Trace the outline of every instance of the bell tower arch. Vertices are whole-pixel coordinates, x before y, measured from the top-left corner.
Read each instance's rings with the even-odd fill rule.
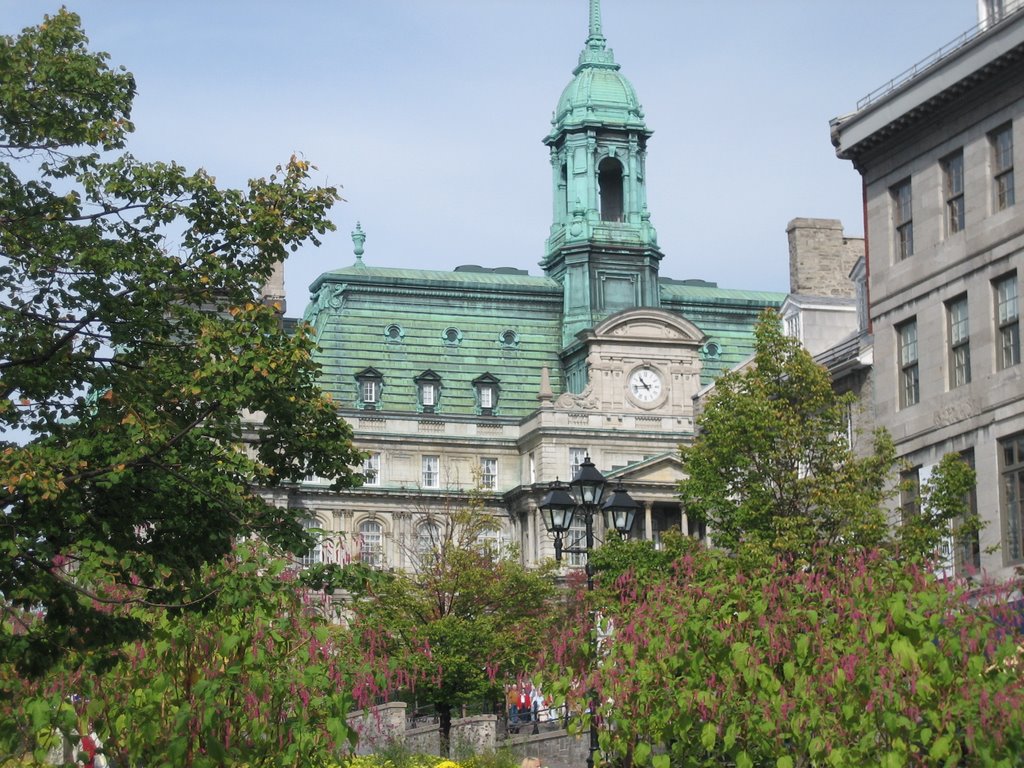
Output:
[[[553,220],[542,265],[546,273],[564,284],[563,345],[569,345],[579,331],[590,328],[612,313],[636,307],[659,307],[658,266],[662,257],[647,207],[646,186],[646,144],[652,133],[647,127],[635,89],[622,72],[602,32],[600,0],[589,0],[589,32],[571,81],[561,95],[552,118],[552,129],[543,141],[550,149],[553,178]]]

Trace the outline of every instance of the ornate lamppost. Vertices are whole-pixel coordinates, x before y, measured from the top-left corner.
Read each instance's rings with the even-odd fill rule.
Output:
[[[631,530],[639,504],[629,496],[621,482],[617,482],[607,499],[604,498],[608,480],[596,468],[587,455],[575,477],[568,486],[557,481],[550,484],[548,492],[539,504],[548,532],[554,535],[555,559],[560,563],[562,552],[586,556],[585,569],[588,593],[594,589],[594,572],[589,555],[595,546],[593,527],[594,516],[600,511],[604,512],[607,530],[613,529],[626,536]],[[595,754],[598,749],[598,735],[596,719],[597,704],[595,691],[590,690],[590,743],[586,768],[593,768]],[[563,545],[563,540],[576,516],[581,516],[585,524],[585,544],[583,548]],[[591,640],[595,661],[597,653],[597,632],[596,619],[592,617]]]

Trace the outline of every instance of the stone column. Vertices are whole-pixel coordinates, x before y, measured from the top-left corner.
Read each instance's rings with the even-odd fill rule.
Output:
[[[652,502],[648,501],[642,501],[644,508],[645,534],[645,539],[649,541],[653,541],[652,518]]]

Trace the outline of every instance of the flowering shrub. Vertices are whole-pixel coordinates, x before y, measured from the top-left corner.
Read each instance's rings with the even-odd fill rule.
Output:
[[[569,629],[548,661],[548,670],[566,664],[566,673],[546,687],[569,696],[577,711],[584,711],[585,690],[598,690],[602,750],[657,768],[719,764],[789,768],[808,765],[855,766],[1011,765],[1024,750],[1024,687],[1020,620],[1006,599],[1014,584],[966,592],[961,584],[937,581],[930,573],[881,555],[861,556],[796,569],[783,560],[757,569],[745,569],[722,552],[697,549],[678,558],[667,578],[641,583],[629,572],[616,583],[617,602],[606,601],[599,609],[613,631],[602,641],[600,662],[593,665],[588,633]],[[569,626],[590,626],[585,613]]]
[[[173,607],[133,606],[128,611],[141,613],[153,632],[147,640],[125,645],[106,666],[97,666],[94,659],[69,655],[68,662],[42,679],[21,678],[11,664],[0,667],[0,755],[30,752],[41,762],[49,749],[60,746],[62,734],[95,732],[115,764],[197,768],[227,765],[278,766],[334,766],[339,756],[350,751],[356,735],[347,722],[348,713],[373,703],[386,687],[406,682],[389,669],[386,656],[366,656],[347,633],[314,610],[285,560],[275,558],[266,547],[246,542],[220,564],[204,569],[194,605]]]

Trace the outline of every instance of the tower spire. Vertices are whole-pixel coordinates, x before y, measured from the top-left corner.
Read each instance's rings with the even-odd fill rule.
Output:
[[[573,74],[577,74],[584,68],[592,67],[618,69],[619,65],[615,63],[613,51],[606,46],[606,39],[603,34],[602,28],[600,0],[589,0],[589,15],[588,36],[579,58],[579,63]]]
[[[603,49],[605,46],[605,39],[602,33],[601,13],[600,0],[589,0],[590,11],[589,12],[589,33],[587,41],[588,47],[597,47]]]

